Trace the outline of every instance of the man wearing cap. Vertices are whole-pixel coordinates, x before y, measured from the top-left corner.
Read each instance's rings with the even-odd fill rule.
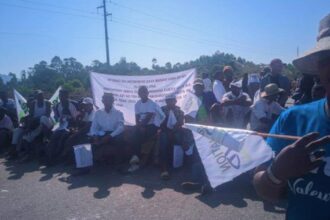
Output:
[[[277,100],[280,94],[283,90],[279,88],[276,84],[270,84],[265,87],[264,92],[262,92],[260,96],[261,96],[260,99],[255,102],[251,108],[251,113],[250,124],[251,130],[257,131],[260,132],[269,132],[270,129],[280,114],[284,109],[276,100]]]
[[[236,82],[232,82],[230,85],[230,89],[231,91],[225,94],[224,95],[221,102],[224,112],[225,122],[226,126],[236,128],[246,128],[247,122],[247,116],[249,112],[249,107],[252,103],[251,99],[247,93],[242,92],[242,84],[241,80]]]
[[[176,104],[177,101],[175,95],[170,95],[166,97],[166,105],[161,108],[165,115],[165,119],[161,125],[161,131],[159,135],[160,153],[161,178],[165,180],[169,178],[168,165],[169,167],[169,160],[168,156],[171,151],[168,149],[173,148],[174,145],[178,145],[182,147],[186,151],[192,146],[194,142],[191,131],[181,126],[184,124],[184,113]]]
[[[202,79],[199,78],[195,79],[193,86],[194,92],[194,94],[200,104],[196,114],[194,117],[191,114],[185,115],[186,122],[193,123],[198,123],[207,124],[210,122],[209,117],[210,110],[213,104],[217,101],[213,93],[211,92],[204,92],[204,85]]]
[[[316,74],[320,76],[320,80],[326,91],[327,97],[318,101],[303,105],[299,105],[291,108],[283,112],[271,130],[271,134],[291,135],[301,137],[295,141],[285,139],[281,139],[273,137],[267,140],[268,144],[272,147],[276,154],[271,163],[265,164],[257,168],[254,178],[254,185],[258,194],[262,197],[272,201],[276,201],[287,197],[288,205],[286,219],[290,220],[293,219],[305,220],[318,219],[330,219],[330,120],[329,102],[330,97],[330,14],[321,20],[316,47],[301,57],[292,62],[301,72],[312,74]]]
[[[219,71],[215,73],[215,79],[213,83],[213,93],[216,99],[220,104],[221,101],[223,96],[226,92],[225,88],[223,84],[224,80],[224,76],[223,72]]]
[[[63,155],[68,161],[68,162],[72,161],[73,157],[73,148],[71,148],[75,145],[89,143],[89,136],[88,136],[95,113],[93,101],[93,99],[89,97],[86,97],[82,100],[79,111],[80,113],[77,117],[76,127],[76,131],[72,134],[70,136],[65,142],[65,149]]]
[[[270,64],[271,72],[267,74],[261,79],[260,86],[261,91],[263,91],[265,87],[266,86],[271,83],[273,83],[277,85],[277,86],[285,91],[285,93],[282,93],[279,100],[279,103],[284,107],[288,98],[290,94],[291,86],[291,84],[289,80],[286,76],[282,75],[283,65],[282,61],[279,59],[273,59]]]

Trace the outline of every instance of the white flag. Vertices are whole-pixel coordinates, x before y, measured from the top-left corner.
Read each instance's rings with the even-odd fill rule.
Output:
[[[183,101],[182,108],[181,108],[185,115],[188,115],[192,117],[192,118],[196,118],[197,114],[198,111],[202,103],[201,101],[196,95],[189,91],[186,95]]]
[[[14,96],[17,113],[17,116],[19,120],[19,121],[28,114],[28,110],[27,103],[26,99],[16,90],[14,88]]]
[[[49,100],[50,101],[53,108],[59,103],[59,92],[62,88],[60,85],[58,88]],[[54,123],[53,131],[59,128],[59,122],[56,122],[55,117],[54,111],[51,111],[51,118],[55,124]]]
[[[272,150],[261,136],[256,135],[254,132],[246,130],[232,129],[194,124],[185,124],[185,127],[192,130],[198,152],[202,162],[209,181],[212,187],[214,188],[224,183],[229,181],[243,173],[250,170],[271,159],[274,155]]]

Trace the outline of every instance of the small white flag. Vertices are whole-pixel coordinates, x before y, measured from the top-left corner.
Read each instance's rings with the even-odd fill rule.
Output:
[[[17,116],[19,120],[19,121],[28,114],[28,110],[27,103],[26,99],[16,90],[14,88],[14,96],[17,113]]]
[[[198,152],[202,162],[209,181],[212,187],[214,188],[226,182],[230,181],[241,174],[252,169],[265,162],[266,162],[272,158],[274,154],[272,150],[261,136],[256,135],[254,132],[246,130],[232,129],[194,124],[186,124],[183,126],[191,130],[192,130]]]

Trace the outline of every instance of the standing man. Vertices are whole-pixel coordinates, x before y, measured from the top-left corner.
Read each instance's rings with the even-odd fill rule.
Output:
[[[290,94],[291,87],[291,83],[287,77],[282,75],[283,65],[282,61],[279,59],[273,59],[270,64],[271,72],[264,76],[261,80],[260,88],[262,92],[263,91],[265,87],[269,84],[273,83],[277,85],[277,86],[285,91],[286,92],[282,94],[279,99],[279,103],[284,107],[288,98]]]
[[[204,73],[202,74],[204,86],[204,92],[211,92],[213,91],[212,86],[212,82],[210,78],[209,79],[209,75],[208,73]]]
[[[219,71],[215,73],[215,79],[213,85],[213,93],[217,101],[218,102],[220,103],[222,99],[223,96],[226,92],[225,88],[223,84],[224,79],[224,75],[223,72]]]
[[[292,135],[300,137],[297,141],[292,141],[275,138],[268,138],[267,142],[272,147],[276,154],[272,162],[259,167],[254,176],[254,185],[258,194],[262,197],[269,200],[274,201],[284,198],[288,200],[288,206],[286,215],[286,219],[290,220],[295,219],[303,220],[322,219],[330,219],[330,135],[330,102],[330,27],[330,14],[321,20],[316,47],[301,57],[292,62],[301,72],[319,75],[321,83],[325,88],[327,97],[318,101],[303,105],[293,107],[282,113],[272,129],[270,134],[279,134]]]
[[[226,92],[230,91],[230,85],[233,81],[234,77],[234,71],[232,67],[230,66],[224,66],[223,70],[224,78],[224,87]]]

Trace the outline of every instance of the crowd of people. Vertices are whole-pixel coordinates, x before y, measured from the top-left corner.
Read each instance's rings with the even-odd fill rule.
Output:
[[[29,97],[27,104],[29,114],[19,121],[17,119],[14,100],[8,98],[7,91],[2,91],[0,95],[0,149],[9,148],[8,158],[21,163],[37,158],[49,166],[63,162],[72,164],[75,160],[73,146],[86,143],[91,143],[94,163],[113,163],[122,172],[134,172],[146,166],[151,159],[159,165],[162,180],[170,179],[170,170],[174,145],[180,146],[186,154],[185,160],[192,171],[190,180],[181,184],[185,189],[205,192],[210,189],[204,170],[197,152],[194,148],[194,139],[191,131],[183,127],[184,123],[193,123],[251,130],[267,133],[294,135],[302,138],[292,144],[286,140],[269,138],[268,142],[277,155],[271,164],[265,164],[257,169],[254,180],[257,191],[262,197],[274,200],[281,197],[289,184],[291,190],[288,216],[296,220],[298,210],[303,210],[304,218],[313,219],[313,211],[307,212],[311,206],[316,210],[322,209],[319,219],[324,219],[326,206],[323,202],[330,200],[328,188],[324,184],[329,182],[324,179],[317,181],[318,169],[312,174],[308,172],[321,165],[321,157],[325,155],[325,149],[314,155],[315,150],[328,144],[330,139],[328,135],[329,106],[325,98],[329,87],[330,16],[327,16],[321,23],[317,49],[305,56],[293,62],[302,72],[306,70],[308,74],[303,74],[295,91],[292,91],[290,80],[282,74],[283,64],[280,59],[272,59],[269,66],[257,73],[245,74],[243,78],[238,80],[232,67],[226,66],[215,74],[213,83],[208,73],[203,73],[201,78],[195,79],[193,86],[194,94],[201,102],[196,115],[186,114],[176,104],[177,100],[174,95],[166,96],[166,106],[160,106],[149,98],[148,87],[140,86],[138,90],[139,99],[135,105],[136,126],[125,126],[123,113],[115,108],[113,93],[104,93],[102,99],[104,107],[96,110],[92,98],[86,97],[79,102],[70,101],[69,91],[62,89],[59,94],[59,103],[54,106],[44,98],[43,92],[39,90]],[[306,186],[306,192],[296,190],[297,178],[303,175],[308,179],[298,179],[298,181],[313,181],[317,185]],[[289,97],[293,99],[296,106],[286,110]],[[78,174],[88,173],[92,167],[77,170]],[[320,193],[316,190],[307,192],[307,187],[319,187]],[[309,207],[300,204],[301,200],[309,203]],[[312,205],[310,197],[316,198],[316,202]],[[319,134],[326,137],[317,140]],[[124,170],[122,164],[128,165]],[[318,133],[305,134],[317,131]],[[60,124],[54,129],[56,123]],[[312,71],[314,76],[309,75]],[[306,207],[299,209],[295,207]]]
[[[191,151],[194,145],[194,139],[191,131],[183,127],[184,123],[194,123],[242,129],[249,129],[260,132],[268,132],[280,114],[285,108],[285,104],[291,92],[289,79],[282,74],[283,65],[280,59],[274,59],[267,68],[263,69],[260,74],[246,74],[241,80],[236,80],[233,68],[229,66],[225,66],[222,71],[216,72],[213,83],[206,72],[202,74],[202,78],[195,79],[193,87],[195,97],[199,99],[201,104],[195,115],[186,114],[176,105],[177,101],[175,95],[165,97],[166,105],[160,106],[148,97],[149,93],[146,86],[141,86],[138,90],[139,101],[135,105],[136,126],[125,126],[123,113],[115,108],[113,94],[105,92],[102,98],[103,108],[96,110],[93,99],[88,96],[77,102],[70,99],[68,90],[61,89],[59,93],[59,103],[54,105],[45,99],[42,91],[38,90],[27,100],[28,115],[18,122],[16,115],[15,102],[9,98],[6,91],[1,92],[0,136],[3,141],[1,148],[10,145],[8,158],[22,163],[37,158],[49,166],[62,162],[67,163],[73,163],[75,158],[73,147],[80,144],[91,143],[94,161],[98,162],[113,163],[119,166],[126,163],[129,165],[126,172],[134,172],[147,164],[151,157],[160,166],[162,180],[170,178],[169,170],[173,155],[173,145],[181,146],[184,151]],[[312,80],[306,80],[304,75],[298,88],[299,98],[295,103],[302,104],[313,100],[317,97],[311,95],[314,85],[310,86]],[[186,157],[192,167],[197,164],[201,165],[197,153]],[[77,169],[77,174],[89,173],[91,167]],[[321,98],[319,94],[317,98]]]

